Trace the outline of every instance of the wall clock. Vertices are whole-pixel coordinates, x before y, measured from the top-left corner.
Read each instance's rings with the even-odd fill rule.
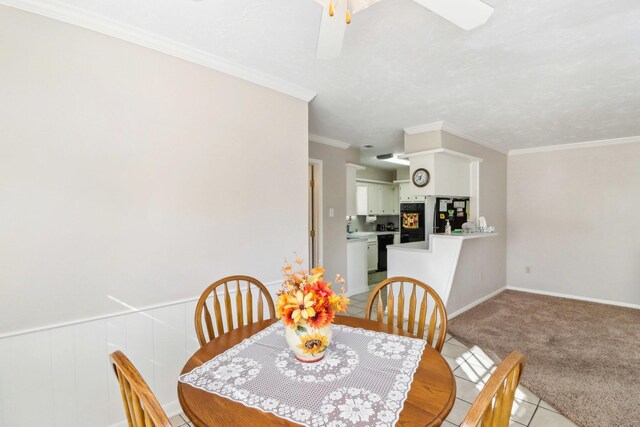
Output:
[[[419,187],[423,187],[427,185],[429,183],[430,179],[430,175],[429,171],[423,168],[419,168],[414,171],[412,178],[413,184]]]

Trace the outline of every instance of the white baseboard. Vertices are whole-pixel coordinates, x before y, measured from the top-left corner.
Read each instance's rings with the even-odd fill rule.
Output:
[[[511,290],[530,293],[543,295],[564,298],[585,301],[603,304],[618,306],[629,308],[640,309],[640,305],[609,300],[600,299],[581,296],[559,293],[555,292],[543,291],[534,289],[510,286],[507,286],[506,289]]]
[[[447,313],[448,319],[451,319],[467,311],[485,301],[502,292],[508,288],[506,286],[500,288],[485,296],[471,303],[456,311],[452,313]]]

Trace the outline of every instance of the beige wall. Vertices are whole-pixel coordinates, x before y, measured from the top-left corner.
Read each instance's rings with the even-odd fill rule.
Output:
[[[345,150],[309,141],[308,148],[309,158],[322,160],[322,174],[323,178],[322,187],[323,201],[322,205],[323,209],[322,215],[323,223],[323,266],[326,270],[326,278],[332,282],[338,273],[346,276],[347,265],[346,260],[346,177],[346,163],[358,163],[359,151],[354,148]],[[330,218],[329,213],[330,208],[334,208],[334,216]]]
[[[368,166],[363,170],[358,170],[356,174],[357,179],[367,179],[380,181],[391,182],[395,179],[396,174],[396,170],[391,170],[379,168],[375,168]]]
[[[0,5],[0,260],[0,333],[7,332],[197,296],[205,286],[224,275],[246,273],[267,282],[279,281],[282,259],[293,251],[307,255],[307,103],[184,61],[113,38]],[[336,215],[335,221],[344,222],[344,216]]]
[[[509,286],[636,305],[640,305],[640,228],[638,224],[640,209],[640,143],[626,144],[510,156],[508,171],[508,282]]]
[[[479,165],[479,215],[486,218],[488,225],[495,226],[498,236],[473,240],[464,241],[448,303],[448,311],[454,312],[477,300],[506,286],[507,208],[507,156],[478,144],[473,143],[446,132],[442,132],[442,147],[484,159]]]

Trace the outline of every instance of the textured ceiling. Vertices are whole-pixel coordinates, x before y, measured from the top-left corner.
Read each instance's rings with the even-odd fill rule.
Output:
[[[357,146],[373,144],[375,153],[402,150],[402,128],[443,121],[505,150],[640,135],[640,0],[487,0],[496,10],[487,24],[467,33],[410,0],[383,0],[354,15],[353,22],[347,29],[341,57],[324,61],[314,58],[322,7],[314,0],[60,0],[60,1],[163,36],[278,77],[317,92],[310,106],[310,133],[344,141]]]

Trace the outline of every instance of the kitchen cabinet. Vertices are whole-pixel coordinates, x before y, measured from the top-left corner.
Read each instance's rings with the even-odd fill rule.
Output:
[[[346,189],[347,193],[346,208],[346,216],[354,216],[358,214],[357,209],[357,192],[356,171],[365,169],[365,167],[356,164],[346,163]]]
[[[399,199],[397,186],[391,184],[366,182],[359,182],[357,185],[357,211],[358,215],[397,215],[399,212]]]
[[[411,183],[408,181],[399,183],[399,203],[408,202],[422,202],[426,201],[426,195],[417,195],[413,194]]]
[[[394,236],[393,243],[394,245],[399,244],[400,244],[400,233],[395,233]]]
[[[367,239],[367,261],[368,271],[376,271],[378,263],[378,245],[377,236],[374,236]]]

